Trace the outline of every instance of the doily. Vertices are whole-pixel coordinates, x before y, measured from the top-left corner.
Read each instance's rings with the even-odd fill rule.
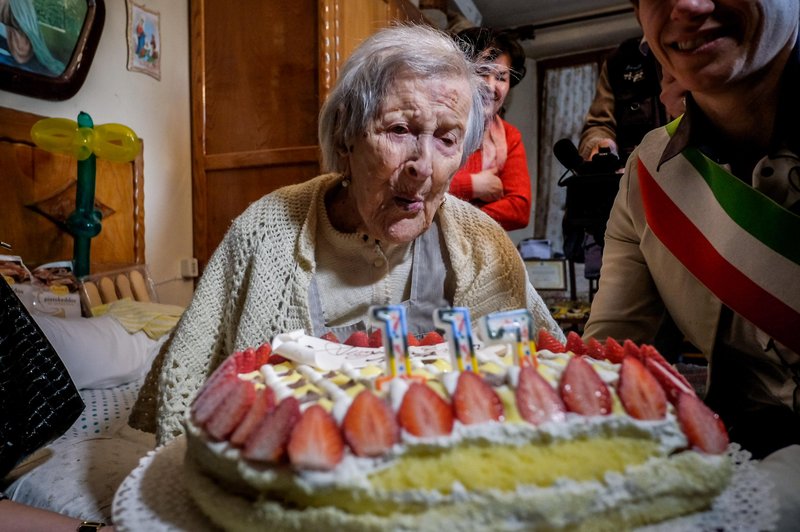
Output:
[[[183,480],[183,463],[186,447],[185,438],[181,436],[149,453],[140,460],[139,464],[122,483],[114,498],[112,511],[113,521],[117,531],[174,531],[215,532],[220,530],[209,522],[194,504],[185,487]]]
[[[183,462],[186,446],[186,439],[182,436],[149,453],[141,460],[138,467],[125,479],[116,494],[113,505],[113,521],[118,531],[172,531],[215,532],[220,530],[207,520],[191,500],[183,482]],[[742,449],[736,444],[731,444],[728,451],[733,463],[733,473],[730,485],[715,501],[710,510],[638,529],[639,532],[713,531],[738,532],[775,529],[778,513],[777,502],[771,492],[773,487],[766,474],[756,469],[756,463],[750,459],[750,453]]]
[[[730,486],[717,497],[710,510],[652,525],[638,529],[639,532],[669,532],[690,530],[700,532],[744,532],[774,530],[778,517],[778,503],[772,492],[772,483],[765,473],[756,468],[757,462],[751,461],[751,455],[748,451],[741,449],[738,444],[731,443],[728,452],[733,464],[733,473]]]

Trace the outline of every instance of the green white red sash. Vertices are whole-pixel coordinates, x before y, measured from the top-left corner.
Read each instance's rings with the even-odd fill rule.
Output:
[[[677,125],[677,121],[653,133],[640,148],[638,167],[639,180],[647,222],[652,231],[679,261],[707,288],[726,305],[775,339],[800,354],[800,218],[737,178],[693,148],[689,148],[663,164],[659,173],[658,163],[664,148]]]

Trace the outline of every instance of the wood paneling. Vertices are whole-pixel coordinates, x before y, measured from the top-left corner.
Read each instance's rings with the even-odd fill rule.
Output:
[[[253,201],[283,185],[308,179],[319,173],[316,132],[319,103],[318,30],[317,0],[297,0],[293,2],[243,0],[234,4],[220,0],[197,0],[191,2],[192,44],[192,128],[194,253],[203,268],[232,220]]]

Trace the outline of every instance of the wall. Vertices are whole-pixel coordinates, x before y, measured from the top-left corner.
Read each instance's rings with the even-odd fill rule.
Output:
[[[127,9],[125,0],[105,0],[106,18],[100,42],[85,83],[76,95],[62,103],[30,98],[0,90],[0,105],[42,115],[75,119],[80,111],[90,113],[96,125],[115,122],[130,126],[144,141],[145,211],[145,254],[161,302],[182,305],[189,304],[194,283],[180,278],[180,260],[192,256],[190,126],[188,0],[148,0],[139,4],[160,14],[161,39],[161,81],[144,74],[127,70],[127,46],[126,39]]]
[[[532,184],[532,201],[530,222],[526,228],[508,232],[515,244],[525,238],[532,238],[534,231],[534,216],[536,200],[536,186],[538,159],[538,117],[537,70],[535,60],[526,59],[526,74],[520,82],[510,91],[506,101],[506,112],[505,119],[520,130],[526,154],[528,169]]]

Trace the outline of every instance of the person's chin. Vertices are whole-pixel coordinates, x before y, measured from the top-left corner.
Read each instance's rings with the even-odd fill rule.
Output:
[[[424,232],[427,227],[424,216],[421,211],[417,216],[402,219],[394,221],[385,227],[383,232],[384,234],[383,240],[390,243],[399,244],[410,242],[414,240]]]

